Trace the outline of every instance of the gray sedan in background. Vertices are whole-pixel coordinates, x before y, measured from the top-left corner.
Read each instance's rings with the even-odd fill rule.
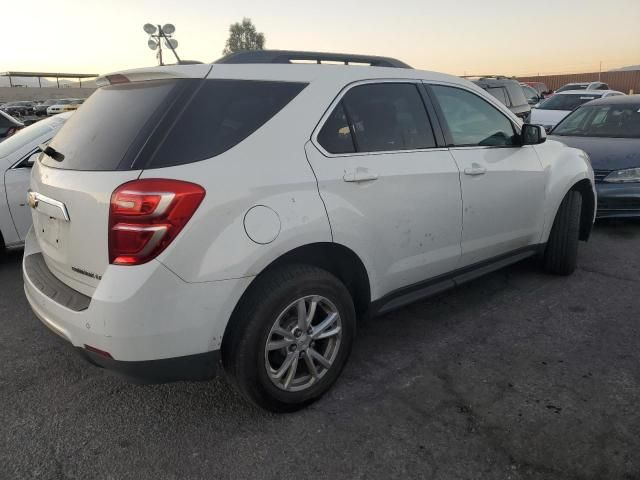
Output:
[[[560,141],[566,145],[584,150],[590,157],[595,176],[598,199],[597,217],[640,217],[640,95],[633,96],[617,96],[604,98],[586,103],[567,116],[552,130],[549,138]]]

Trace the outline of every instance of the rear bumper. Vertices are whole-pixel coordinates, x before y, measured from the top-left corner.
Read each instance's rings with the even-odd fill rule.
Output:
[[[155,261],[136,267],[109,267],[85,307],[82,303],[66,301],[72,292],[56,293],[55,285],[42,285],[45,275],[34,274],[29,257],[40,253],[35,236],[30,231],[25,243],[25,260],[23,264],[24,287],[26,296],[35,315],[50,329],[73,345],[87,359],[93,363],[127,377],[146,382],[160,382],[178,380],[199,380],[215,376],[219,362],[219,352],[226,325],[238,300],[250,282],[250,278],[191,284],[183,281],[159,262]],[[109,353],[104,356],[87,348]]]
[[[596,188],[598,196],[598,203],[597,218],[629,218],[640,217],[640,183],[615,184],[607,183],[597,183]]]
[[[93,365],[103,368],[134,383],[164,383],[178,381],[202,381],[212,379],[221,369],[221,355],[219,350],[181,357],[144,361],[120,361],[108,358],[82,348],[76,348],[77,352],[86,360]]]

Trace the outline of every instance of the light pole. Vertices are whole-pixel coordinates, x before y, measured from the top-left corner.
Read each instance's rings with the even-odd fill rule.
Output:
[[[157,57],[159,61],[159,65],[164,66],[162,54],[162,40],[164,40],[164,45],[172,51],[178,63],[182,62],[181,61],[175,49],[177,48],[178,44],[177,40],[171,37],[175,30],[175,26],[172,24],[165,24],[164,26],[148,23],[143,26],[143,30],[149,35],[147,46],[152,50],[158,49]]]

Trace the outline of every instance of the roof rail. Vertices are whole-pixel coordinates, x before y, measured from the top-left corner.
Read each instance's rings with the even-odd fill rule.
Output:
[[[367,55],[349,54],[317,52],[279,50],[256,50],[254,51],[243,51],[230,54],[217,60],[212,63],[231,64],[290,64],[299,61],[314,62],[320,64],[324,62],[338,62],[346,65],[353,64],[363,64],[380,67],[407,68],[412,68],[411,66],[399,60],[393,58]]]
[[[493,79],[497,80],[510,79],[514,79],[514,77],[511,77],[503,75],[463,75],[465,76],[461,76],[461,78],[469,79],[486,80]]]

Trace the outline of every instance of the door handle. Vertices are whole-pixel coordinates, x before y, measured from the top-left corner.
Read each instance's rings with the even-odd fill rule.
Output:
[[[346,170],[342,179],[346,182],[357,182],[355,183],[374,181],[379,178],[378,174],[373,172],[368,169],[362,167],[358,167],[355,169],[350,170]]]
[[[464,172],[466,175],[475,176],[482,175],[486,173],[486,168],[476,163],[473,163],[471,167],[472,168],[465,168]]]

